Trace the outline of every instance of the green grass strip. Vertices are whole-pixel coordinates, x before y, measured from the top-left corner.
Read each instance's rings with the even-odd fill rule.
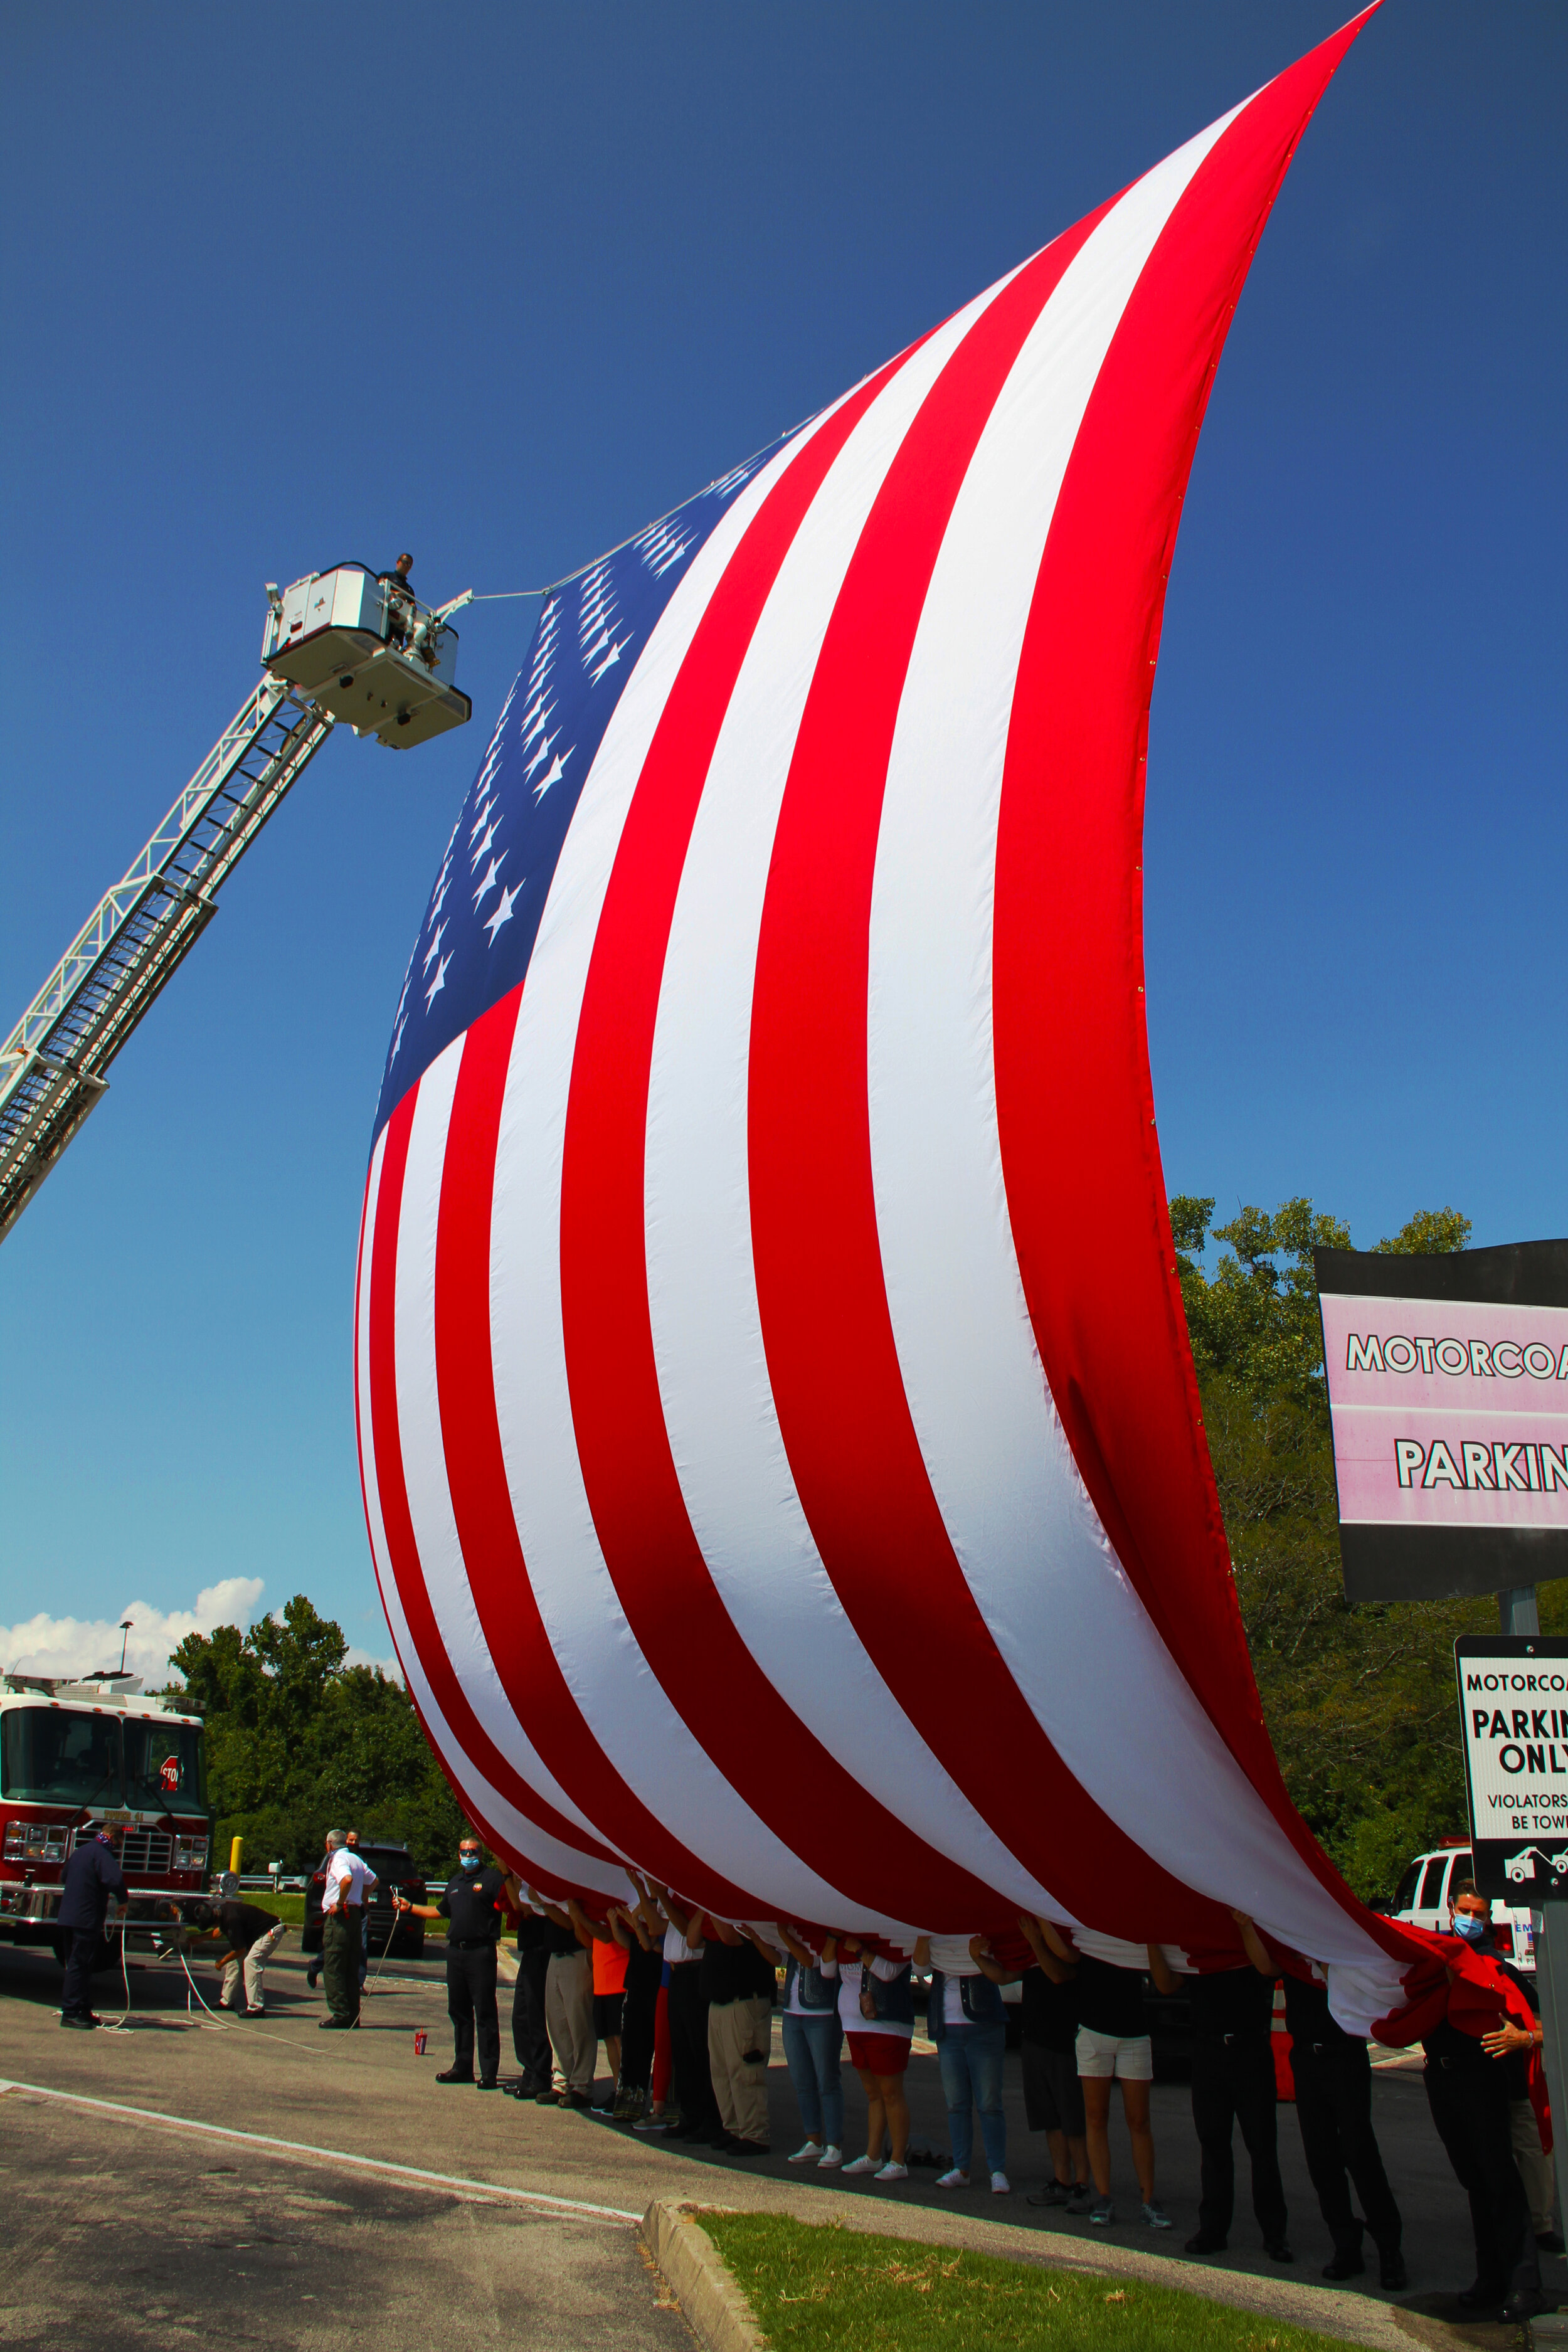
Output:
[[[1342,2340],[1173,2289],[1006,2259],[763,2213],[704,2212],[700,2218],[748,2297],[770,2345],[784,2352],[1006,2352],[1006,2347],[1048,2347],[1050,2352],[1331,2352]]]

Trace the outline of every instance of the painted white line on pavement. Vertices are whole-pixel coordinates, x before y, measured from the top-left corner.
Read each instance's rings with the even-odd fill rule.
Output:
[[[307,2158],[321,2162],[376,2171],[425,2185],[441,2186],[474,2196],[532,2205],[623,2222],[640,2222],[640,2212],[500,2186],[489,2182],[445,2174],[374,2158],[219,2126],[9,2079],[0,2081],[0,2095],[17,2092],[158,2126],[215,2137],[261,2150]]]

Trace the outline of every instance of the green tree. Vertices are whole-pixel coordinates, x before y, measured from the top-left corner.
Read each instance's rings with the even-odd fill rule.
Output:
[[[427,1745],[405,1686],[373,1668],[344,1665],[347,1645],[341,1630],[300,1594],[279,1614],[243,1632],[230,1625],[185,1638],[171,1661],[180,1680],[171,1694],[205,1723],[209,1790],[218,1816],[215,1853],[223,1857],[234,1834],[242,1835],[252,1864],[280,1857],[290,1869],[310,1868],[320,1856],[327,1828],[357,1826],[364,1836],[405,1840],[419,1867],[444,1870],[464,1824],[462,1814]]]
[[[1267,1719],[1292,1799],[1356,1890],[1373,1901],[1388,1895],[1408,1855],[1464,1822],[1451,1646],[1458,1633],[1495,1625],[1491,1599],[1352,1608],[1343,1598],[1331,1435],[1312,1248],[1351,1245],[1348,1227],[1297,1197],[1271,1213],[1246,1206],[1227,1224],[1213,1226],[1214,1200],[1182,1195],[1170,1203],[1180,1277],[1238,1596]],[[1395,1254],[1442,1254],[1466,1245],[1469,1220],[1452,1208],[1420,1213],[1376,1247]],[[1211,1271],[1203,1264],[1211,1238],[1224,1246]]]

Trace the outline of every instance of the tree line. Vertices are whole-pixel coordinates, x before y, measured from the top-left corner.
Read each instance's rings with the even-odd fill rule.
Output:
[[[209,1801],[216,1810],[215,1861],[226,1860],[233,1835],[245,1837],[245,1867],[257,1870],[279,1858],[289,1871],[310,1869],[320,1859],[327,1829],[357,1827],[364,1838],[406,1842],[417,1867],[447,1875],[464,1818],[429,1748],[404,1683],[368,1666],[344,1664],[348,1645],[341,1629],[300,1594],[279,1613],[242,1632],[233,1625],[187,1636],[170,1660],[179,1681],[168,1694],[205,1719]]]
[[[1492,1599],[1350,1607],[1343,1597],[1326,1384],[1311,1250],[1352,1246],[1348,1227],[1302,1197],[1214,1224],[1215,1200],[1178,1195],[1170,1209],[1188,1327],[1241,1612],[1267,1720],[1291,1798],[1350,1883],[1369,1902],[1387,1897],[1411,1853],[1464,1825],[1464,1791],[1453,1675],[1453,1640],[1461,1632],[1496,1630]],[[209,1794],[218,1814],[216,1854],[239,1832],[252,1866],[280,1857],[290,1870],[312,1865],[330,1825],[405,1840],[420,1867],[446,1869],[463,1817],[425,1738],[405,1686],[369,1667],[346,1665],[343,1633],[300,1594],[273,1620],[189,1636],[174,1654],[174,1696],[206,1721]],[[1450,1208],[1420,1213],[1376,1248],[1395,1254],[1442,1253],[1466,1246],[1470,1221]],[[1541,1591],[1542,1630],[1568,1630],[1568,1596],[1558,1584]]]

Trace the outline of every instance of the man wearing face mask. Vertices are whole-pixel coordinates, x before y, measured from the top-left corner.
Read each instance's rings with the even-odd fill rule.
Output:
[[[459,1870],[448,1880],[437,1904],[420,1906],[395,1894],[395,1908],[426,1919],[448,1919],[447,1973],[449,2013],[454,2026],[455,2050],[453,2067],[436,2075],[441,2084],[473,2084],[476,2037],[479,2064],[478,2088],[495,2090],[500,2063],[500,2032],[496,1993],[498,1946],[506,1903],[503,1874],[494,1865],[485,1865],[479,1840],[470,1832],[459,1842]]]
[[[1526,2095],[1529,2056],[1539,2044],[1540,2026],[1525,2023],[1530,2008],[1490,1949],[1489,1905],[1471,1881],[1459,1881],[1450,1898],[1452,1934],[1479,1963],[1449,1967],[1445,2015],[1425,2035],[1425,2084],[1432,2116],[1457,2177],[1468,2196],[1477,2255],[1477,2280],[1458,2300],[1467,2315],[1500,2310],[1509,2321],[1525,2320],[1544,2307],[1530,2204],[1511,2148],[1510,2102]]]

